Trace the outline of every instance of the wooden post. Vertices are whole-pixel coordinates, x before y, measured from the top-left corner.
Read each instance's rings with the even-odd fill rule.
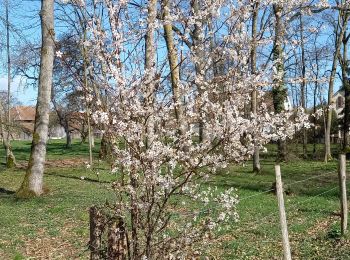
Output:
[[[291,253],[288,234],[287,223],[285,210],[283,194],[283,188],[281,176],[280,165],[275,165],[276,183],[276,190],[278,201],[280,219],[282,234],[283,249],[284,255],[284,259],[287,260],[291,260]]]
[[[341,234],[344,235],[347,231],[348,211],[347,201],[346,182],[346,155],[344,154],[340,154],[339,161],[339,167],[338,171],[339,179],[340,195],[341,209]]]
[[[104,217],[103,217],[102,213],[97,207],[93,206],[94,207],[91,207],[89,211],[90,215],[90,239],[89,243],[90,255],[90,259],[93,260],[97,260],[101,259],[101,236],[103,232]]]

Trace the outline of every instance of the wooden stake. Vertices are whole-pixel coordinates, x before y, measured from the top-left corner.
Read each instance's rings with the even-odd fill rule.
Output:
[[[338,170],[339,176],[340,197],[341,209],[341,234],[344,235],[347,231],[348,211],[347,201],[346,182],[346,158],[345,154],[340,154],[339,161],[339,172]]]
[[[280,165],[275,165],[276,183],[276,190],[278,201],[279,210],[281,227],[284,257],[285,260],[291,260],[291,253],[288,234],[287,223],[285,210],[283,194],[283,189],[281,176]]]

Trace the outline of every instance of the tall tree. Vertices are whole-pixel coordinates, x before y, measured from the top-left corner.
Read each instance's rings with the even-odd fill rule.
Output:
[[[11,110],[10,112],[11,106],[11,64],[10,43],[10,32],[9,11],[9,2],[10,1],[6,0],[6,33],[6,39],[7,61],[7,77],[8,83],[7,81],[8,86],[7,95],[7,116],[6,139],[4,136],[3,141],[3,143],[6,150],[6,164],[7,168],[13,168],[15,165],[15,157],[12,151],[11,143],[10,138],[11,134]]]
[[[342,78],[342,87],[344,91],[345,100],[344,104],[343,115],[343,132],[343,151],[348,153],[349,139],[350,115],[350,93],[349,74],[350,70],[348,56],[348,44],[350,36],[350,33],[348,36],[345,30],[342,42],[343,46],[343,54],[338,56],[340,57],[339,58],[341,67],[342,74],[341,72]]]
[[[337,26],[335,30],[336,37],[335,44],[335,52],[334,50],[333,60],[329,82],[328,95],[328,107],[326,124],[325,137],[325,156],[324,158],[325,162],[332,159],[331,150],[331,145],[330,140],[332,121],[332,116],[334,101],[333,95],[334,89],[334,85],[337,67],[338,61],[338,57],[340,53],[343,39],[346,29],[347,24],[350,16],[347,11],[339,10]]]
[[[44,192],[43,187],[43,178],[46,155],[46,146],[48,135],[50,105],[53,71],[54,52],[55,48],[54,37],[54,0],[41,0],[41,10],[40,14],[41,18],[41,29],[42,37],[41,58],[38,92],[34,130],[30,157],[25,177],[21,186],[16,195],[23,198],[36,196],[40,196]]]
[[[259,2],[257,1],[252,4],[253,5],[252,16],[252,39],[251,60],[251,73],[256,75],[257,44],[256,45],[257,37],[257,24],[258,18]],[[257,173],[261,171],[259,148],[256,142],[254,142],[253,166],[253,172]],[[251,111],[256,117],[257,111],[257,91],[255,88],[252,92],[251,97]]]
[[[197,0],[191,1],[191,6],[193,14],[196,20],[193,31],[191,32],[192,38],[192,47],[194,48],[197,55],[198,59],[195,63],[195,68],[196,74],[198,78],[205,77],[204,67],[205,61],[204,49],[201,45],[204,35],[203,31],[204,29],[203,27],[204,23],[201,15],[200,17],[201,9],[201,1]],[[205,118],[199,118],[199,142],[202,142],[206,140],[205,125]],[[198,91],[198,95],[202,97],[204,90],[204,85],[203,87],[200,81],[197,84]],[[203,110],[200,107],[199,110]]]
[[[180,70],[179,66],[177,50],[174,44],[173,28],[170,17],[170,11],[169,0],[162,0],[162,7],[164,35],[166,43],[167,48],[169,65],[170,69],[171,83],[173,95],[175,106],[175,114],[178,124],[183,126],[185,125],[178,122],[183,122],[183,109],[181,103],[181,95],[179,86],[180,76]],[[180,129],[183,133],[186,129]]]
[[[315,79],[314,83],[313,96],[313,111],[314,115],[313,120],[313,159],[317,158],[316,157],[316,137],[317,119],[316,115],[317,109],[316,104],[317,106],[317,95],[319,91],[319,87],[320,69],[320,54],[322,50],[317,47],[317,35],[316,35],[313,43],[314,55],[313,59],[314,63],[314,67],[312,71]]]
[[[301,65],[302,79],[300,93],[301,91],[301,106],[305,111],[306,107],[306,94],[307,96],[306,89],[306,57],[305,50],[304,29],[304,22],[302,12],[299,17],[300,34],[300,38],[301,58]],[[307,132],[305,127],[303,127],[302,132],[303,138],[302,136],[303,150],[303,156],[306,160],[307,156]]]
[[[272,91],[273,93],[273,101],[275,113],[281,113],[284,109],[284,103],[287,97],[287,90],[284,85],[284,68],[283,45],[282,47],[284,32],[283,34],[282,15],[283,9],[282,5],[278,4],[273,4],[273,10],[275,18],[275,37],[273,47],[273,59],[275,63],[276,73],[274,80],[274,86]],[[282,161],[286,160],[286,144],[285,140],[278,140],[278,149],[277,160]]]

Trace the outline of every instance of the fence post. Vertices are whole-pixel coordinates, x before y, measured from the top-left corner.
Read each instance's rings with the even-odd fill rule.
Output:
[[[284,203],[283,192],[283,188],[281,176],[280,165],[275,165],[276,183],[276,192],[278,200],[279,211],[281,227],[284,257],[285,260],[291,260],[291,251],[289,241],[288,233],[286,216]]]
[[[346,155],[344,154],[340,154],[339,161],[339,167],[338,171],[339,177],[340,197],[341,209],[341,234],[344,235],[347,231],[348,211],[347,201],[346,182]]]

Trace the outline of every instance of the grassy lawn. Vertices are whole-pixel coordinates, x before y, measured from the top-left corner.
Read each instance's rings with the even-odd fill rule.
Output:
[[[340,236],[340,225],[338,191],[338,182],[336,170],[336,162],[326,164],[318,162],[301,162],[281,165],[283,180],[288,194],[285,199],[290,240],[292,249],[293,259],[350,259],[350,242],[348,238]],[[281,259],[282,246],[279,222],[279,217],[276,196],[271,192],[264,192],[270,189],[274,180],[273,161],[263,163],[263,172],[259,175],[253,175],[250,171],[250,166],[234,168],[218,177],[214,184],[224,189],[232,186],[237,187],[240,199],[239,210],[240,222],[232,226],[232,234],[228,238],[226,254],[227,259]]]
[[[45,197],[29,200],[17,200],[11,192],[18,188],[24,175],[25,162],[29,157],[30,142],[14,142],[13,147],[20,167],[14,170],[5,170],[2,164],[0,168],[0,259],[26,259],[32,257],[36,259],[88,259],[87,243],[89,238],[88,208],[92,205],[102,203],[106,200],[113,200],[114,195],[109,183],[116,177],[108,173],[108,168],[105,164],[97,165],[100,172],[100,183],[95,173],[86,169],[84,163],[88,157],[88,146],[75,141],[71,149],[65,149],[64,141],[56,140],[48,144],[48,164],[45,176],[45,183],[50,192]],[[326,164],[316,161],[295,160],[295,162],[281,165],[283,179],[288,194],[285,199],[293,259],[350,259],[350,237],[340,237],[340,228],[337,169],[337,160]],[[273,158],[270,153],[263,156],[262,174],[252,175],[250,162],[243,166],[236,166],[222,172],[208,184],[218,186],[219,190],[236,187],[241,201],[238,207],[241,221],[232,224],[231,230],[222,237],[225,247],[212,252],[222,255],[218,259],[281,259],[282,247],[276,196],[271,192],[265,192],[271,188],[274,181]],[[97,157],[99,146],[95,146],[93,154]],[[3,148],[0,155],[3,159]]]

